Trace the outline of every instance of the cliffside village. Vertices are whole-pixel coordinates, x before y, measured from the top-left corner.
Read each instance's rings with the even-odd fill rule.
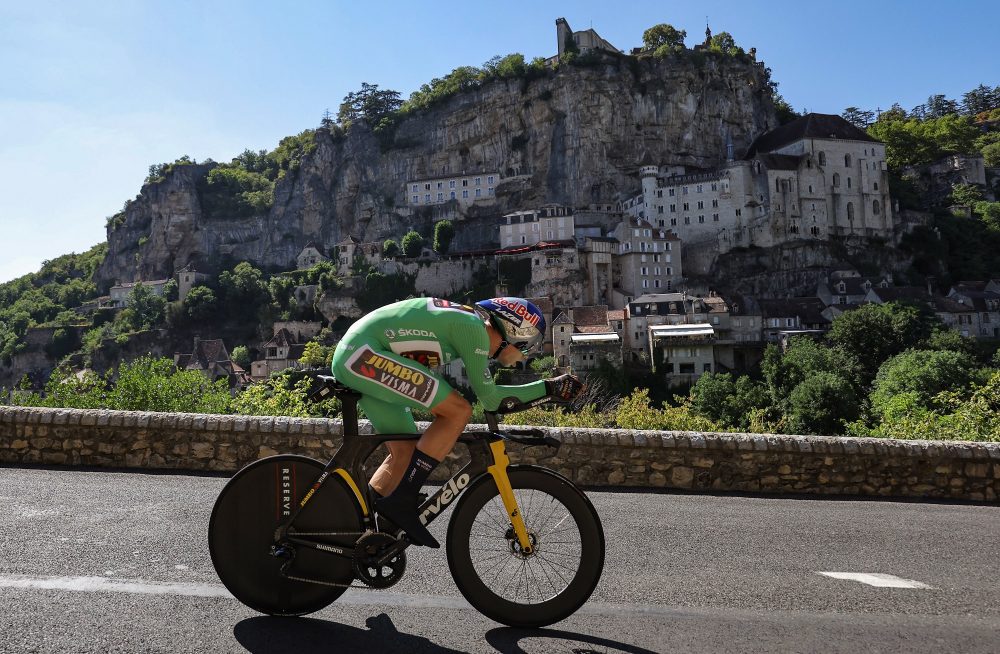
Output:
[[[705,372],[744,371],[760,361],[766,343],[784,343],[795,335],[822,335],[836,316],[867,303],[906,301],[926,304],[951,328],[970,338],[1000,338],[1000,280],[963,281],[939,295],[928,288],[894,286],[891,278],[869,278],[852,269],[830,270],[811,297],[753,297],[691,286],[683,273],[705,275],[717,255],[742,247],[774,247],[805,240],[825,241],[835,237],[894,242],[905,229],[890,203],[884,146],[837,115],[809,114],[759,137],[742,159],[735,160],[730,146],[725,164],[718,170],[690,172],[679,166],[659,165],[644,154],[637,169],[641,193],[619,203],[576,208],[551,204],[512,212],[499,217],[496,236],[499,248],[439,255],[425,249],[419,260],[432,273],[415,279],[418,294],[442,295],[468,287],[474,270],[507,259],[531,270],[524,293],[544,311],[548,324],[543,350],[562,369],[585,373],[605,361],[616,367],[643,367],[662,377],[666,385],[690,384]],[[262,357],[246,371],[233,364],[221,341],[198,341],[192,354],[177,354],[178,365],[241,385],[298,364],[305,344],[319,332],[320,323],[275,323],[273,338],[261,347]],[[403,190],[411,205],[440,204],[460,222],[469,204],[494,205],[496,188],[510,180],[496,170],[407,181]],[[347,278],[358,256],[386,275],[418,270],[416,262],[382,256],[382,243],[365,243],[348,236],[334,247],[334,266]],[[963,158],[947,163],[968,182],[986,184],[982,159]],[[186,268],[176,274],[181,299],[207,276]],[[330,260],[312,243],[297,257],[298,270]],[[133,284],[115,285],[105,303],[122,307]],[[299,304],[317,302],[317,286],[295,288]],[[352,299],[342,298],[333,314],[361,317]],[[496,294],[512,293],[505,280],[498,279]],[[159,293],[168,280],[143,282]],[[461,366],[447,372],[462,382]]]
[[[560,369],[584,373],[606,361],[615,367],[629,366],[654,371],[668,385],[689,384],[706,372],[747,370],[760,361],[766,343],[784,344],[794,335],[822,335],[836,316],[867,303],[918,302],[930,307],[948,327],[973,338],[1000,338],[1000,280],[965,281],[937,294],[930,288],[894,286],[890,277],[867,277],[853,269],[828,269],[809,297],[755,297],[723,291],[706,282],[719,255],[736,250],[828,241],[894,243],[911,227],[890,200],[885,146],[839,116],[811,113],[758,137],[740,158],[728,142],[717,170],[694,170],[653,160],[647,153],[637,153],[635,195],[616,202],[579,207],[548,204],[501,214],[498,199],[530,182],[530,172],[496,161],[494,167],[405,181],[394,199],[401,225],[419,212],[432,211],[436,219],[450,219],[459,232],[470,209],[497,216],[496,231],[482,249],[441,255],[425,248],[418,258],[384,257],[382,242],[363,242],[349,235],[334,245],[309,243],[296,260],[299,271],[329,260],[348,282],[339,297],[321,293],[315,284],[294,289],[297,304],[312,306],[329,321],[363,315],[352,296],[362,284],[350,275],[359,258],[385,275],[412,275],[419,294],[455,297],[474,285],[474,274],[486,270],[497,273],[496,294],[525,294],[545,312],[548,326],[543,349]],[[219,340],[197,340],[192,353],[174,355],[179,367],[201,370],[211,378],[228,377],[234,387],[265,378],[271,373],[300,365],[304,344],[318,335],[320,322],[278,322],[273,327],[273,337],[259,348],[261,356],[247,371],[232,363],[225,345]],[[562,17],[556,21],[557,54],[548,61],[554,66],[572,41],[582,54],[590,50],[621,52],[592,29],[574,31]],[[951,181],[986,185],[983,158],[953,155],[931,167],[931,172]],[[180,298],[209,277],[186,267],[175,274]],[[115,285],[101,306],[124,308],[134,282]],[[530,277],[523,289],[499,275],[502,261]],[[160,294],[168,280],[141,282]],[[447,373],[461,381],[464,375],[459,365]],[[711,32],[706,28],[706,40],[694,50],[710,47]]]

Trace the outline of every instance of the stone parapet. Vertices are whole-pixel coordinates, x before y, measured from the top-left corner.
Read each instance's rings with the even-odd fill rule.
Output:
[[[697,490],[938,498],[996,502],[1000,491],[1000,443],[916,441],[838,437],[552,428],[542,428],[563,442],[559,450],[510,444],[511,460],[548,466],[580,484],[594,486],[679,488]],[[342,422],[328,419],[156,413],[0,406],[0,464],[36,464],[231,472],[256,459],[279,453],[294,453],[328,460],[342,441]],[[468,457],[461,446],[435,472],[433,479],[443,480],[458,470]]]

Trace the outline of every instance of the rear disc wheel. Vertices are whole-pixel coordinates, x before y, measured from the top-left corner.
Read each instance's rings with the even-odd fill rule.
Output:
[[[274,535],[277,528],[299,504],[323,470],[324,464],[306,457],[293,455],[279,455],[254,462],[240,470],[226,485],[215,503],[209,526],[209,545],[212,561],[223,584],[239,601],[261,613],[284,616],[302,615],[320,610],[338,598],[354,579],[352,559],[321,552],[303,545],[291,545],[294,555],[286,571],[288,575],[342,584],[346,587],[317,584],[289,579],[280,571],[289,558],[273,556]],[[295,520],[294,532],[347,532],[348,536],[309,537],[343,547],[351,547],[363,530],[360,509],[355,499],[339,478],[333,476],[327,480]]]

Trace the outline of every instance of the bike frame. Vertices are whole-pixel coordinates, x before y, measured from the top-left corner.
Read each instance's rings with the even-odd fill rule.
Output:
[[[422,433],[360,435],[358,429],[357,401],[362,396],[354,392],[335,391],[343,405],[343,443],[288,518],[279,525],[275,532],[275,543],[287,542],[312,548],[338,556],[354,559],[354,548],[350,546],[339,547],[296,533],[294,527],[296,518],[320,488],[335,474],[343,479],[361,510],[366,530],[375,530],[374,516],[370,508],[373,499],[366,488],[363,493],[356,480],[367,480],[363,467],[369,456],[385,441],[418,440]],[[497,424],[495,415],[489,414],[488,425],[493,431],[463,433],[458,440],[467,445],[472,459],[418,508],[421,521],[426,525],[440,516],[470,484],[485,474],[490,474],[495,482],[521,548],[526,555],[532,552],[531,542],[509,480],[507,469],[510,463],[502,436],[496,433]],[[404,536],[380,557],[380,561],[387,561],[410,545],[410,541]],[[325,535],[362,535],[342,533]]]

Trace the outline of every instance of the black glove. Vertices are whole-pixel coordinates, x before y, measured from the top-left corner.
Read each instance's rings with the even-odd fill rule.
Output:
[[[552,397],[553,400],[563,402],[569,402],[578,396],[583,389],[584,385],[576,376],[569,374],[565,374],[557,377],[545,380],[547,394]]]

